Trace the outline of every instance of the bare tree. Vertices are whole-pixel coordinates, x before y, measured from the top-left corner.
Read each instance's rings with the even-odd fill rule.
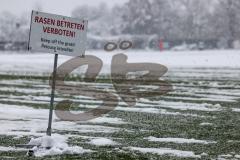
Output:
[[[0,17],[1,24],[0,25],[0,32],[2,36],[2,40],[7,41],[27,41],[27,37],[28,29],[27,27],[26,29],[27,21],[24,17],[18,17],[8,12],[3,12]]]
[[[124,10],[123,19],[124,23],[123,30],[124,33],[139,34],[151,34],[151,25],[153,21],[152,18],[151,9],[151,5],[149,1],[150,0],[130,0],[126,5],[125,3]]]
[[[216,14],[217,22],[220,26],[221,24],[220,32],[221,32],[220,36],[224,37],[228,40],[230,48],[231,47],[233,47],[233,42],[240,39],[240,27],[239,29],[240,22],[240,0],[218,0],[218,4],[216,8]]]

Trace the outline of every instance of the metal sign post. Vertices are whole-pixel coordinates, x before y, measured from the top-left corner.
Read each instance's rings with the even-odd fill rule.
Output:
[[[54,62],[53,73],[52,81],[51,96],[50,106],[49,113],[48,126],[46,134],[49,136],[51,136],[52,130],[52,120],[54,105],[55,89],[56,81],[57,65],[58,58],[58,54],[55,54]]]
[[[31,20],[31,24],[29,36],[29,50],[36,52],[42,52],[55,54],[54,63],[51,86],[51,97],[49,113],[48,126],[46,133],[50,137],[52,133],[52,122],[53,118],[54,102],[57,68],[58,54],[70,56],[75,57],[84,56],[86,48],[87,36],[87,31],[88,21],[83,19],[78,19],[59,15],[46,13],[37,11],[32,11]]]

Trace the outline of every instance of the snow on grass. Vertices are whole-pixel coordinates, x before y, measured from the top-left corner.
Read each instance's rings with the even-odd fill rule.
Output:
[[[38,104],[49,104],[50,98],[49,96],[35,96],[37,97],[32,96],[28,95],[30,96],[12,96],[14,95],[6,96],[0,95],[0,101],[9,102],[17,102],[21,103]],[[73,99],[69,98],[68,100],[72,101],[73,102],[84,104],[88,103],[91,104],[94,102],[94,104],[99,104],[100,106],[101,102],[102,101],[93,100],[95,99],[91,100],[77,99]],[[65,100],[64,98],[57,98],[57,96],[54,100],[55,102],[59,102]],[[94,108],[97,106],[93,107],[95,106],[92,107]]]
[[[163,101],[165,100],[159,101],[152,101],[142,98],[141,97],[140,101],[146,103],[147,106],[149,102],[151,105],[152,106],[158,106],[166,108],[182,110],[184,111],[187,110],[192,110],[201,111],[212,112],[221,111],[223,109],[221,105],[219,104],[215,104],[215,105],[207,103],[197,104],[198,103],[193,103],[177,102]]]
[[[50,156],[54,155],[69,154],[81,154],[87,152],[91,152],[91,150],[87,150],[82,148],[83,147],[75,146],[69,146],[67,143],[67,138],[63,136],[55,134],[50,137],[51,136],[46,136],[34,139],[30,139],[32,140],[27,144],[32,145],[36,146],[32,149],[34,151],[34,155],[37,157]]]
[[[119,144],[110,139],[106,138],[96,138],[92,139],[89,143],[90,144],[98,146],[107,146],[111,145],[115,145]]]
[[[227,160],[224,158],[231,159],[229,158],[233,159],[233,155],[229,154],[222,154],[224,155],[219,155],[218,158],[218,160]]]
[[[164,52],[150,51],[134,51],[125,53],[128,57],[128,62],[131,63],[144,63],[142,62],[158,63],[162,64],[170,68],[177,67],[202,67],[206,68],[211,67],[240,67],[238,60],[240,57],[238,51],[232,50],[217,51],[212,50],[210,51],[190,51],[176,52],[168,51]],[[9,54],[8,52],[4,52],[1,54],[0,65],[0,73],[28,73],[35,74],[52,73],[52,66],[54,58],[54,55],[50,54],[37,53],[33,54],[19,54],[15,53]],[[110,73],[110,67],[112,56],[118,52],[112,52],[110,57],[109,54],[104,51],[88,51],[85,55],[95,55],[100,58],[104,62],[104,66],[101,73]],[[59,64],[63,63],[70,59],[71,57],[59,55]],[[216,57],[219,59],[216,62]]]
[[[13,151],[26,151],[27,149],[20,148],[10,147],[0,146],[0,152],[4,152]]]
[[[222,82],[220,81],[210,81],[210,83],[208,79],[207,83],[204,79],[205,78],[212,78],[212,80],[218,80],[219,77],[223,77],[220,74],[218,78],[208,77],[199,77],[198,80],[200,79],[203,81],[197,81],[199,82],[192,83],[190,78],[187,78],[191,81],[185,81],[188,83],[178,83],[174,86],[176,90],[180,90],[193,92],[194,90],[192,89],[190,89],[190,87],[194,87],[195,91],[196,93],[200,93],[207,94],[205,93],[213,94],[228,95],[232,95],[239,96],[240,94],[240,93],[237,92],[237,90],[228,89],[226,88],[232,88],[239,89],[240,87],[237,87],[236,84],[234,77],[232,77],[228,78],[234,80],[230,83],[225,83],[219,84]],[[184,81],[184,79],[180,78],[179,79],[175,77],[174,77],[175,79],[180,81]],[[187,75],[191,76],[191,72]],[[207,86],[207,89],[203,89],[204,87],[206,88]],[[217,69],[214,70],[217,71]],[[186,69],[181,69],[184,70]],[[223,89],[224,88],[225,88],[227,89]],[[184,78],[186,78],[185,76]]]
[[[187,114],[189,113],[184,114],[179,112],[169,112],[165,109],[151,108],[152,107],[156,107],[156,106],[149,104],[150,105],[144,104],[139,106],[147,106],[149,107],[147,108],[142,108],[144,107],[138,108],[140,103],[137,103],[137,105],[138,107],[128,107],[125,103],[121,102],[118,104],[125,107],[121,107],[119,106],[115,108],[116,111],[134,112],[147,113],[159,114],[168,115],[178,115],[182,116],[199,117],[206,117],[204,116],[200,116],[196,114]],[[79,104],[80,107],[90,109],[97,108],[97,106],[98,102],[96,100],[96,104],[92,105],[83,104]],[[89,100],[85,100],[84,102],[91,103],[94,101]],[[113,125],[115,121],[112,121],[112,123]],[[95,120],[93,121],[88,121],[91,122],[95,122]],[[81,100],[77,100],[80,102],[81,102]],[[102,121],[100,118],[99,121]],[[95,103],[95,101],[93,102]],[[116,118],[115,120],[117,120]],[[121,123],[120,121],[119,123]],[[100,106],[100,103],[99,104]]]
[[[233,99],[235,100],[231,99],[221,99],[221,97],[211,98],[200,98],[202,97],[197,98],[189,97],[185,97],[181,96],[177,97],[163,96],[166,98],[178,100],[185,100],[200,101],[204,101],[219,102],[237,102],[237,98]]]
[[[136,112],[151,113],[157,113],[168,114],[172,114],[176,115],[176,113],[167,112],[167,111],[163,109],[149,108],[143,108],[129,107],[117,107],[116,110],[121,111],[132,112]]]
[[[214,123],[202,122],[204,123],[200,123],[200,126],[212,126],[213,124]]]
[[[178,116],[176,115],[180,116],[199,117],[206,118],[206,116],[201,116],[197,114],[184,113],[176,112],[169,112],[165,109],[149,108],[139,108],[133,107],[135,108],[131,107],[116,107],[115,111],[116,110],[118,111],[133,112],[148,113],[158,114],[167,115]]]
[[[177,138],[159,138],[153,137],[149,137],[145,139],[149,140],[147,141],[154,142],[163,142],[170,143],[185,144],[183,143],[192,144],[214,144],[218,142],[213,141],[199,140],[193,139]]]
[[[197,89],[194,90],[196,91],[189,91],[185,92],[181,91],[175,92],[170,93],[170,95],[182,96],[191,97],[207,98],[210,98],[218,100],[218,99],[229,100],[237,100],[239,97],[239,95],[225,95],[217,94],[217,92],[215,93],[211,93],[213,94],[208,93],[206,89],[205,92],[206,93],[202,93],[198,94],[194,92],[197,92]]]
[[[45,88],[49,86],[50,85],[38,85],[43,83],[44,82],[35,79],[35,80],[18,79],[13,79],[15,80],[7,79],[9,80],[0,80],[0,85],[16,85],[20,86],[18,85],[24,86],[29,85],[39,87],[43,87]]]
[[[234,68],[226,68],[219,66],[221,67],[208,68],[204,67],[196,68],[186,68],[188,67],[174,68],[170,69],[168,73],[165,75],[173,76],[177,79],[187,78],[193,80],[199,79],[201,78],[203,80],[212,80],[210,79],[220,80],[219,77],[221,77],[221,80],[226,80],[228,79],[237,80],[237,76],[239,75],[239,71]],[[224,86],[224,85],[218,82],[214,82],[214,81],[212,82],[208,82],[211,87],[214,88],[218,88]],[[197,82],[199,83],[199,87],[206,85],[204,82]],[[222,71],[224,72],[221,72]]]
[[[88,121],[91,123],[103,123],[118,124],[125,124],[128,122],[124,122],[121,118],[117,118],[105,117],[99,117],[95,119]]]
[[[16,105],[0,104],[0,119],[3,120],[13,120],[20,119],[28,121],[28,120],[35,119],[39,119],[39,120],[43,119],[47,119],[48,111],[47,109],[36,109],[26,106],[20,105]]]
[[[232,111],[235,112],[240,112],[240,108],[232,108]]]
[[[47,109],[35,109],[30,107],[24,106],[10,105],[4,104],[0,104],[0,117],[1,127],[0,134],[3,135],[16,135],[20,137],[20,136],[31,135],[40,136],[44,135],[47,127],[49,110]],[[94,125],[88,125],[77,122],[60,121],[53,113],[53,133],[55,130],[60,131],[74,131],[82,133],[108,133],[117,132],[120,128],[106,126],[98,125],[92,124]],[[114,124],[118,123],[122,123],[124,122],[119,119],[114,119],[106,117],[95,120],[95,122],[101,121],[99,123],[104,123],[106,122],[111,124],[112,120]],[[94,121],[92,122],[88,122],[90,123],[94,123]]]
[[[177,157],[186,158],[201,158],[201,156],[199,155],[195,155],[195,153],[191,151],[187,151],[177,150],[169,148],[146,148],[132,147],[128,147],[132,150],[138,151],[144,153],[149,153],[161,155],[168,155]]]
[[[8,87],[2,87],[1,86],[0,91],[4,91],[19,92],[29,94],[37,94],[41,93],[48,94],[52,93],[50,91],[50,89],[46,88],[40,89],[34,88],[30,89],[32,88],[24,88]]]
[[[0,98],[0,101],[5,102],[9,102],[22,103],[37,104],[49,104],[49,102],[39,101],[28,100],[14,99]]]
[[[220,87],[216,89],[211,89],[203,90],[205,89],[199,90],[198,89],[195,91],[196,93],[205,94],[222,95],[231,96],[230,98],[235,98],[240,96],[240,92],[239,94],[238,90],[226,89],[218,89],[221,87],[224,88],[222,87],[226,88],[229,87],[237,89],[235,85],[234,86],[234,82],[231,86],[230,84],[228,85],[221,85],[217,86]],[[212,86],[210,82],[209,86]]]
[[[240,155],[235,155],[235,159],[236,158],[240,159]]]

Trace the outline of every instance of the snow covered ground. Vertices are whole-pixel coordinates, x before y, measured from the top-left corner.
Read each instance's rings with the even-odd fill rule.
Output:
[[[0,54],[0,157],[25,159],[26,149],[16,147],[15,145],[21,143],[36,143],[40,146],[47,142],[53,142],[52,150],[47,150],[43,147],[35,151],[36,156],[61,155],[69,154],[83,156],[89,159],[95,157],[104,158],[106,151],[110,154],[112,159],[118,159],[121,154],[136,159],[140,157],[170,159],[170,157],[197,159],[240,159],[240,139],[239,135],[240,131],[240,84],[240,54],[236,51],[227,51],[172,52],[154,52],[146,51],[126,52],[129,58],[128,62],[140,63],[144,62],[159,63],[168,67],[170,71],[163,77],[173,85],[174,90],[164,96],[151,98],[143,97],[138,100],[136,106],[130,108],[121,100],[114,111],[102,117],[86,122],[73,122],[61,121],[54,114],[53,125],[53,138],[45,137],[48,115],[50,88],[48,84],[48,77],[52,70],[54,56],[50,54],[24,54],[5,52]],[[73,107],[78,112],[83,112],[89,109],[95,108],[103,102],[90,97],[56,94],[56,103],[66,99],[76,102]],[[95,55],[103,61],[104,65],[101,74],[110,74],[110,67],[112,56],[121,52],[109,53],[98,51],[86,52],[87,55]],[[84,83],[88,85],[92,85],[117,95],[109,80],[103,80],[97,83]],[[60,56],[59,65],[66,61],[71,57]],[[74,84],[81,83],[71,78],[68,83]],[[84,69],[78,69],[74,73],[83,73]]]
[[[223,68],[221,67],[230,68],[239,68],[240,66],[239,60],[240,56],[239,51],[229,50],[221,51],[215,50],[217,51],[199,51],[177,52],[173,52],[169,51],[163,52],[155,52],[142,51],[128,52],[124,53],[128,56],[128,63],[141,63],[145,62],[156,63],[162,64],[166,66],[171,70],[173,68],[217,68]],[[10,52],[1,52],[0,67],[0,73],[22,73],[27,74],[47,74],[52,72],[54,56],[53,54],[43,54],[37,53],[29,54],[17,54]],[[110,72],[110,68],[112,57],[117,54],[123,51],[115,52],[89,51],[85,55],[93,55],[98,57],[103,61],[104,67],[100,73],[109,74]],[[65,62],[72,57],[64,56],[60,55],[58,64]],[[221,75],[222,71],[219,71]]]

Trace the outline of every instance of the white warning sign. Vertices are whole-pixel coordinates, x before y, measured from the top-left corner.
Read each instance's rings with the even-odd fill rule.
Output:
[[[88,22],[87,20],[79,19],[72,18],[58,15],[50,14],[36,11],[32,11],[31,24],[30,34],[29,41],[29,50],[39,52],[44,52],[48,53],[61,54],[71,56],[83,56],[85,53],[87,38],[87,28]]]

